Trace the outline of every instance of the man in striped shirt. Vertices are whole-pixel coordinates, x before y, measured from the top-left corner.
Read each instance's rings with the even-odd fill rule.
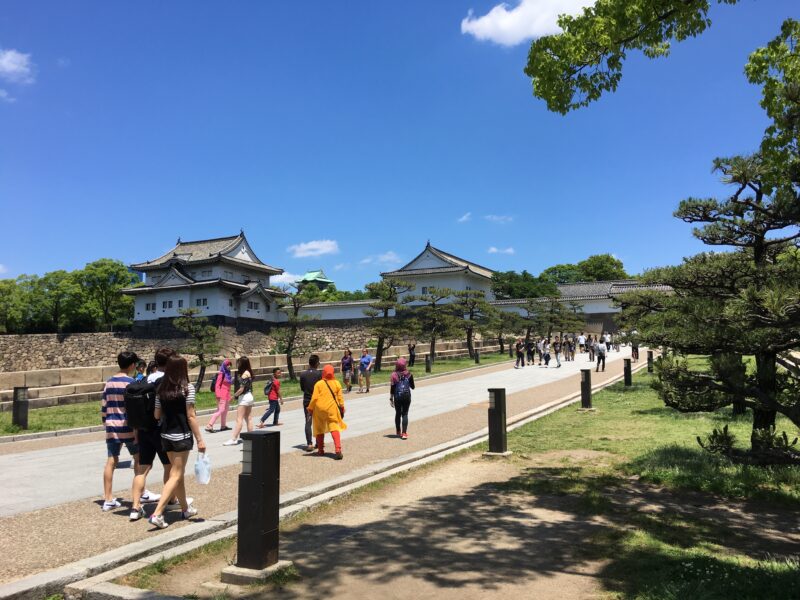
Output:
[[[136,353],[126,351],[119,354],[117,360],[120,371],[106,382],[102,397],[101,414],[106,433],[107,459],[103,475],[104,501],[102,509],[105,513],[121,506],[120,502],[112,495],[114,473],[123,444],[133,458],[135,467],[138,467],[138,450],[135,433],[128,425],[124,399],[125,388],[135,380],[131,377],[135,372],[138,359]]]

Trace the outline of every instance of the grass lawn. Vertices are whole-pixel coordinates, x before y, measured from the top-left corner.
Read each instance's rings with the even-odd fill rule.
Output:
[[[650,386],[651,375],[636,374],[633,387],[625,389],[620,382],[593,397],[596,412],[583,413],[567,408],[509,433],[509,449],[514,450],[521,474],[502,485],[511,492],[560,497],[558,508],[571,507],[579,518],[600,517],[609,524],[602,533],[583,543],[582,551],[590,558],[607,560],[601,576],[611,597],[649,599],[800,598],[800,559],[795,555],[780,555],[781,540],[774,541],[749,520],[782,530],[780,516],[800,509],[800,468],[794,466],[758,467],[736,464],[701,450],[695,436],[705,437],[712,429],[727,423],[743,449],[749,445],[751,416],[732,420],[729,409],[710,414],[682,414],[664,406]],[[726,504],[726,499],[736,501],[736,510],[741,512],[741,523],[724,515],[718,522],[713,518],[721,514],[717,503]],[[788,419],[778,418],[777,429],[796,436],[797,430]]]
[[[95,425],[100,425],[100,401],[31,410],[29,414],[29,428],[23,431],[11,424],[12,416],[10,411],[0,413],[0,436],[58,430]],[[475,366],[474,361],[467,358],[440,360],[433,364],[431,375],[441,374]],[[216,408],[216,400],[213,393],[207,390],[197,393],[197,410]],[[282,393],[285,398],[300,395],[299,383],[284,379],[282,383]],[[481,365],[490,365],[512,360],[505,354],[493,353],[481,356]],[[372,375],[371,386],[388,382],[391,372],[390,368]],[[426,377],[424,361],[418,363],[411,370],[417,380]],[[253,388],[256,401],[264,401],[263,383],[257,381]],[[305,365],[297,369],[298,374]],[[289,376],[284,372],[284,378]]]

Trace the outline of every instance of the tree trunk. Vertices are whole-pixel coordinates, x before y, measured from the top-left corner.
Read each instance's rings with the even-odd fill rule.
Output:
[[[532,329],[532,326],[530,326],[526,328],[526,332],[525,339],[524,341],[526,345],[530,341],[530,337]]]
[[[499,353],[502,355],[506,354],[505,353],[504,344],[504,337],[502,333],[498,336],[499,347],[500,347]]]
[[[470,359],[474,359],[473,331],[472,328],[468,328],[466,333],[468,334],[466,339],[468,352]]]
[[[429,354],[431,363],[432,365],[435,360],[436,338],[434,334],[431,338],[430,343]]]
[[[291,327],[289,334],[289,337],[287,341],[287,349],[286,353],[287,359],[287,368],[289,375],[290,380],[295,381],[296,379],[295,373],[292,360],[292,355],[294,348],[294,343],[296,338],[297,332],[297,327]]]
[[[375,361],[374,371],[378,373],[381,369],[382,360],[384,349],[384,337],[378,337],[377,342],[376,354]]]
[[[756,377],[759,390],[766,395],[770,401],[775,402],[777,387],[777,368],[776,355],[773,351],[755,354],[756,364]],[[756,432],[768,430],[775,427],[776,411],[765,408],[753,408],[753,432],[751,436],[751,447],[753,451],[764,450],[765,446],[756,437]]]
[[[206,362],[205,357],[200,353],[197,357],[200,362],[200,370],[197,374],[197,380],[194,384],[194,388],[196,392],[199,392],[201,387],[203,386],[203,379],[206,375]]]

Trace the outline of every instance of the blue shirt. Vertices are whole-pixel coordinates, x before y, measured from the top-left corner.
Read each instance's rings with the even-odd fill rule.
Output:
[[[373,360],[373,358],[371,355],[367,354],[367,355],[361,357],[359,362],[360,364],[360,370],[365,371],[368,369]]]

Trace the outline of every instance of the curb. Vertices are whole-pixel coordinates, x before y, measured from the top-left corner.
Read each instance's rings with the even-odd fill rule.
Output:
[[[53,437],[60,437],[104,431],[104,425],[97,425],[84,427],[5,436],[0,436],[0,444],[29,441]],[[486,365],[480,365],[443,373],[422,376],[416,381],[425,381],[461,373],[490,368],[502,364],[503,360],[498,362]],[[204,416],[214,414],[216,409],[210,408],[197,411],[197,416]],[[284,399],[284,402],[292,402],[302,400],[302,396],[293,396]],[[260,401],[253,404],[254,407],[266,406],[268,401]],[[374,388],[381,388],[388,387],[389,383],[382,383],[371,386]],[[236,407],[229,409],[229,413],[236,413]]]
[[[237,511],[234,510],[182,528],[153,536],[92,557],[0,586],[0,600],[37,599],[65,591],[67,600],[82,599],[119,599],[123,600],[169,598],[149,591],[113,584],[112,580],[153,563],[162,558],[168,558],[182,554],[216,540],[236,536]],[[284,494],[279,504],[281,520],[352,492],[364,486],[402,472],[414,469],[474,446],[488,439],[488,427],[466,435],[423,450],[368,466],[340,477]],[[513,430],[580,401],[581,392],[575,392],[507,419],[507,430]],[[621,374],[591,388],[593,392],[606,388],[622,380],[625,375]],[[646,367],[645,361],[631,371],[635,373]]]

